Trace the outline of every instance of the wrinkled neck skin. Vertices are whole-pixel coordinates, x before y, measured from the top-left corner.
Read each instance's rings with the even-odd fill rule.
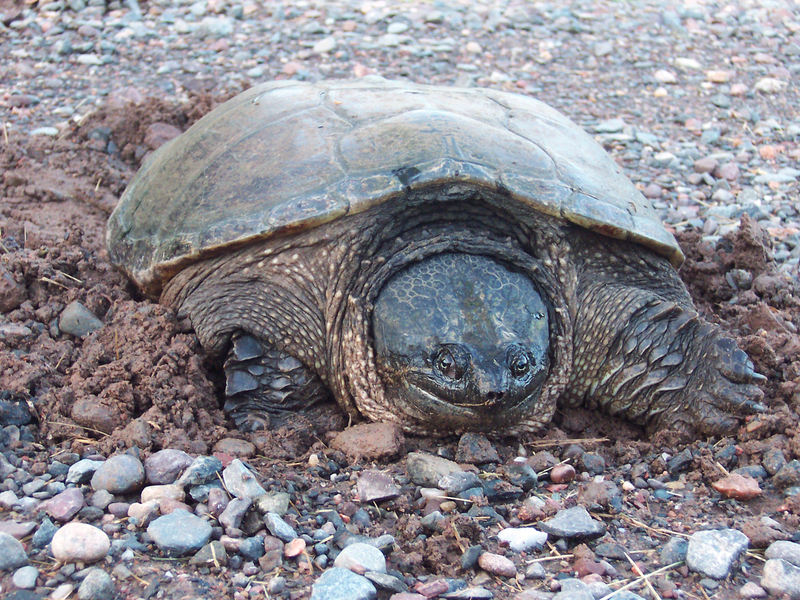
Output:
[[[222,357],[235,330],[245,331],[296,357],[320,375],[340,405],[353,416],[400,423],[407,432],[422,434],[482,431],[496,435],[517,435],[539,430],[551,420],[558,398],[570,379],[573,316],[568,307],[575,294],[575,277],[567,259],[569,248],[563,222],[520,206],[499,192],[455,185],[413,192],[326,225],[231,252],[186,268],[165,286],[161,301],[189,317],[206,352]],[[409,304],[398,325],[422,324],[411,343],[397,347],[397,335],[384,336],[387,319],[380,319],[377,351],[373,312],[405,285],[397,277],[439,255],[475,257],[507,285],[519,287],[518,301],[504,304],[509,320],[485,319],[494,304],[470,303],[463,290],[443,293],[450,305],[472,305],[469,310],[448,313],[445,322],[478,324],[471,337],[469,328],[461,327],[456,338],[441,330],[422,344],[434,324],[414,315],[422,307]],[[469,354],[469,377],[447,388],[447,402],[431,399],[432,346],[461,345]],[[511,367],[518,371],[522,353],[532,365],[518,382],[503,382]],[[528,325],[507,331],[521,311],[527,315]],[[471,291],[476,298],[488,294],[480,286]],[[450,264],[449,270],[464,269]]]
[[[572,319],[567,308],[571,291],[565,256],[568,251],[560,223],[538,212],[535,216],[508,213],[505,207],[513,203],[497,193],[466,194],[459,189],[460,199],[437,203],[424,195],[404,201],[404,210],[388,220],[388,227],[374,232],[361,275],[343,312],[341,330],[353,334],[341,343],[341,364],[348,380],[340,395],[371,420],[400,422],[407,431],[423,434],[480,431],[495,435],[528,433],[539,430],[552,419],[558,397],[568,382],[572,359],[569,344]],[[532,228],[520,223],[536,223]]]

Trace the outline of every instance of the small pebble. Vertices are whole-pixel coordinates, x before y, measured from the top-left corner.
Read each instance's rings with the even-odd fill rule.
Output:
[[[749,540],[742,532],[732,529],[698,531],[690,536],[686,559],[686,563],[689,568],[694,571],[715,579],[725,579],[731,572],[735,562],[747,548],[749,544]]]
[[[93,490],[105,490],[113,494],[126,494],[141,489],[145,479],[145,471],[141,461],[131,454],[119,454],[108,459],[96,470],[91,480]]]
[[[355,543],[344,548],[334,561],[334,567],[346,568],[361,574],[367,571],[375,571],[381,573],[386,573],[386,563],[385,558],[382,552],[373,546],[365,543]]]
[[[97,568],[92,568],[81,583],[78,589],[78,596],[79,600],[112,600],[115,595],[115,591],[114,584],[110,576],[104,570]]]
[[[376,588],[367,578],[357,574],[348,569],[334,567],[323,572],[314,583],[312,587],[311,600],[372,600],[377,594]]]
[[[548,534],[532,528],[513,528],[509,527],[504,529],[498,534],[498,538],[502,541],[507,542],[510,548],[517,552],[525,552],[535,549],[541,549],[548,538]]]
[[[400,490],[393,482],[391,477],[377,470],[369,470],[364,472],[358,477],[357,488],[360,501],[365,503],[378,502],[395,498],[400,495]]]
[[[208,541],[212,532],[211,525],[206,521],[183,510],[177,510],[167,515],[155,519],[148,527],[146,531],[166,556],[181,556],[195,552],[204,546]]]
[[[712,487],[726,497],[742,501],[750,500],[761,495],[762,491],[758,483],[754,478],[736,473],[731,474],[713,483]]]
[[[72,522],[64,525],[54,535],[51,544],[53,556],[62,563],[72,563],[76,562],[91,563],[99,561],[107,555],[110,548],[110,540],[107,534],[100,529],[91,525],[83,523]]]
[[[234,459],[223,471],[222,475],[226,488],[230,494],[236,497],[253,499],[266,493],[251,470],[244,465],[239,459]]]
[[[298,537],[296,531],[278,515],[274,513],[268,513],[265,517],[265,522],[270,533],[277,538],[284,542],[289,542]]]
[[[575,468],[568,464],[560,464],[553,467],[550,473],[550,480],[554,483],[558,484],[571,482],[575,478],[576,474]]]
[[[18,588],[23,589],[34,589],[36,586],[36,582],[39,576],[39,570],[32,566],[24,566],[15,571],[12,580],[13,584]]]
[[[516,567],[512,561],[504,556],[487,552],[483,552],[478,559],[478,565],[487,572],[504,577],[515,577],[517,573]]]

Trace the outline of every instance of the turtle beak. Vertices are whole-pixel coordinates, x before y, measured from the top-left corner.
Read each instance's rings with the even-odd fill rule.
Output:
[[[502,402],[508,391],[508,382],[502,367],[492,365],[492,369],[473,369],[474,384],[477,388],[476,398],[482,401],[475,406],[481,406],[490,408]]]

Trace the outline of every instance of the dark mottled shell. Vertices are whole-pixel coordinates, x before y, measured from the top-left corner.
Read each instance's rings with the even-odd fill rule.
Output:
[[[554,109],[532,98],[486,89],[465,89],[425,86],[368,77],[355,81],[326,81],[311,85],[297,82],[274,82],[251,88],[212,111],[182,135],[158,150],[131,182],[108,223],[107,239],[112,260],[123,267],[138,284],[152,292],[188,263],[246,243],[317,226],[384,202],[399,201],[405,189],[460,181],[472,186],[504,190],[511,197],[533,208],[611,237],[639,242],[679,265],[683,256],[674,238],[663,226],[651,205],[622,173],[620,168],[590,136]]]

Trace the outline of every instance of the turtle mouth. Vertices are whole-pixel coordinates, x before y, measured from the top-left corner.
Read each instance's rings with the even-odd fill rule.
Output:
[[[495,430],[504,426],[513,424],[535,409],[539,396],[539,390],[525,396],[501,394],[484,398],[478,401],[466,401],[453,398],[444,398],[423,386],[407,380],[401,389],[396,390],[395,401],[398,409],[415,419],[438,430],[455,427],[471,430]]]

